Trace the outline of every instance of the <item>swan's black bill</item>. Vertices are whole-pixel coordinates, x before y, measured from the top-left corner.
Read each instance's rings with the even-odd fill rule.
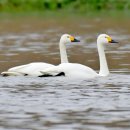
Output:
[[[75,40],[72,40],[72,42],[79,42],[81,41],[77,39],[73,39]]]
[[[110,43],[119,43],[117,41],[113,40],[111,40]]]

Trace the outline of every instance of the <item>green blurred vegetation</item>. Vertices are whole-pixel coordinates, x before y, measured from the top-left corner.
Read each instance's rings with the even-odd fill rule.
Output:
[[[38,12],[51,11],[57,11],[61,10],[77,12],[83,13],[87,13],[93,11],[101,11],[103,10],[110,11],[114,10],[119,11],[130,11],[130,0],[0,0],[0,12],[33,12],[40,11]]]

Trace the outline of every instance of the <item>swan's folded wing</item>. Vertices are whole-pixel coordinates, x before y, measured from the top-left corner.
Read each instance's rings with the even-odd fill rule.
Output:
[[[30,66],[30,64],[25,64],[27,65],[22,65],[10,68],[8,71],[19,71]]]
[[[14,76],[19,75],[24,75],[22,76],[27,75],[34,76],[38,76],[42,74],[40,71],[41,70],[43,70],[49,67],[55,66],[47,63],[38,62],[36,63],[32,63],[24,65],[14,67],[9,69],[8,71],[0,73],[3,75],[6,75],[11,76],[12,74],[12,76],[16,75]]]
[[[23,76],[27,75],[25,71],[24,72],[24,68],[28,67],[29,64],[25,65],[18,66],[11,68],[7,71],[2,72],[1,75],[4,76],[22,76],[23,74]]]
[[[54,66],[54,65],[42,62],[35,62],[37,63],[33,62],[35,63],[31,63],[24,65],[17,66],[9,69],[8,71],[27,71],[25,72],[32,70],[30,71],[35,70],[36,70],[40,69],[38,70],[42,69],[46,69],[46,68]]]
[[[55,67],[50,67],[46,69],[39,71],[44,75],[50,75],[55,76],[59,74],[60,72],[61,74],[61,71],[59,67],[60,66],[53,66]]]

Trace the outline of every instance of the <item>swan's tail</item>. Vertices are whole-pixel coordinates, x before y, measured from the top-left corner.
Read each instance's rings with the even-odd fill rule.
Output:
[[[6,72],[2,72],[1,75],[5,77],[8,76],[26,76],[27,74],[17,72],[13,71],[4,71]]]

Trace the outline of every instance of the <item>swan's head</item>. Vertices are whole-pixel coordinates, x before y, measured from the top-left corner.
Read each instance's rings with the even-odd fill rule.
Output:
[[[105,34],[100,34],[97,39],[97,43],[101,44],[114,43],[118,43],[118,42],[112,39],[109,35]]]
[[[61,37],[60,41],[65,44],[67,43],[76,42],[81,42],[73,36],[72,36],[68,34],[63,34]]]

